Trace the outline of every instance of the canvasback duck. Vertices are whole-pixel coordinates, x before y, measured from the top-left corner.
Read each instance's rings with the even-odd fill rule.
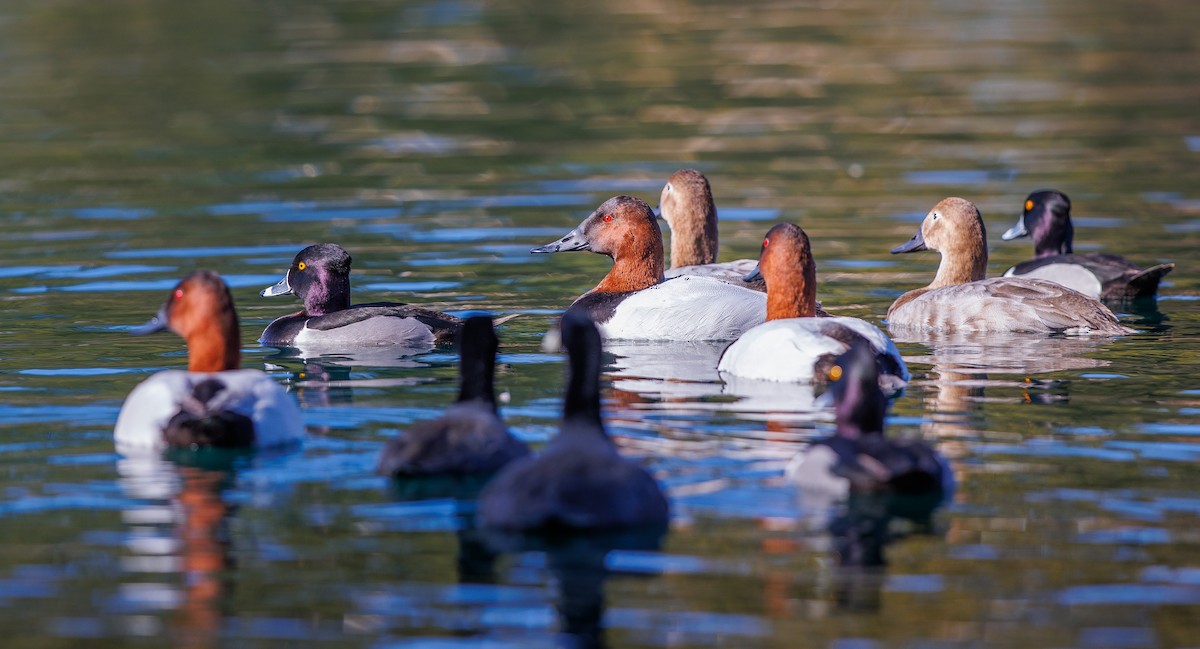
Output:
[[[891,250],[894,254],[928,250],[939,251],[942,257],[935,279],[929,286],[904,293],[890,307],[887,316],[889,326],[948,332],[957,331],[1058,332],[1073,334],[1121,335],[1134,331],[1121,326],[1111,311],[1097,300],[1055,283],[1037,279],[1009,278],[985,279],[988,256],[984,223],[976,206],[964,198],[943,199],[925,216],[920,228],[911,240]]]
[[[698,275],[713,277],[750,288],[765,292],[765,284],[761,281],[748,282],[743,279],[750,274],[756,264],[754,260],[742,259],[721,263],[717,262],[719,242],[716,208],[708,179],[696,169],[681,169],[671,175],[660,194],[659,213],[671,231],[670,268],[665,271],[665,276]]]
[[[339,245],[326,243],[306,247],[297,254],[283,279],[276,284],[262,290],[260,294],[264,297],[295,295],[303,301],[304,307],[298,312],[277,318],[266,327],[258,341],[264,345],[306,349],[327,348],[342,350],[381,345],[427,346],[437,343],[451,343],[463,324],[459,317],[401,303],[372,303],[350,306],[350,284],[351,256]]]
[[[478,516],[482,526],[510,531],[605,530],[658,527],[665,528],[669,519],[668,502],[657,482],[645,469],[622,457],[605,430],[600,407],[601,340],[598,330],[585,314],[579,311],[568,311],[561,320],[562,339],[568,354],[567,384],[560,432],[537,455],[515,461],[503,468],[485,488],[479,497]]]
[[[1007,270],[1003,275],[1049,280],[1066,286],[1086,295],[1104,300],[1124,300],[1156,296],[1160,280],[1176,266],[1172,263],[1160,264],[1144,269],[1117,255],[1099,253],[1073,254],[1073,227],[1070,215],[1071,202],[1063,192],[1052,190],[1039,190],[1030,194],[1025,201],[1024,210],[1017,223],[1001,236],[1004,241],[1032,235],[1035,251],[1034,259],[1023,262]]]
[[[160,371],[136,386],[124,402],[114,429],[114,437],[119,450],[159,450],[167,448],[234,447],[272,447],[296,442],[304,435],[303,419],[298,405],[274,380],[258,369],[240,369],[239,327],[232,297],[223,280],[213,271],[195,270],[177,284],[154,318],[133,333],[149,333],[170,329],[188,341],[188,371],[172,370]]]
[[[816,269],[807,235],[799,226],[783,223],[770,228],[763,242],[759,262],[748,279],[764,278],[767,286],[767,307],[766,322],[750,329],[724,351],[718,364],[718,370],[738,377],[781,382],[811,382],[823,380],[835,358],[843,353],[855,342],[865,343],[874,353],[880,368],[880,376],[889,392],[900,390],[910,377],[904,362],[891,340],[875,326],[857,318],[847,317],[816,317]]]
[[[529,448],[510,434],[498,414],[494,390],[494,371],[498,342],[490,317],[476,316],[466,320],[459,337],[460,365],[460,389],[457,401],[438,418],[412,425],[402,434],[389,440],[382,452],[377,467],[379,473],[394,476],[488,473],[495,471],[511,461],[529,454]]]
[[[815,441],[792,459],[786,470],[787,478],[801,488],[836,493],[888,491],[910,494],[950,493],[954,486],[953,472],[941,455],[922,441],[914,439],[891,439],[884,434],[884,422],[888,401],[879,385],[877,354],[866,344],[856,342],[829,367],[830,388],[835,414],[835,435]]]
[[[660,230],[652,210],[643,200],[627,196],[617,196],[604,202],[574,230],[553,243],[532,249],[530,253],[548,253],[583,250],[605,255],[613,259],[613,267],[596,287],[579,298],[567,309],[568,313],[581,312],[597,325],[605,339],[645,340],[732,340],[765,319],[766,298],[763,293],[730,284],[713,278],[687,275],[664,280],[663,244]]]

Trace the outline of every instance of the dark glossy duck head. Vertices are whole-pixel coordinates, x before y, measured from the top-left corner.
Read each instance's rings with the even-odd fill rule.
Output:
[[[306,315],[319,316],[346,309],[350,306],[350,287],[349,278],[352,257],[339,245],[326,243],[313,245],[305,248],[296,255],[284,278],[276,284],[262,290],[260,294],[264,297],[284,295],[296,295],[304,302]]]
[[[169,329],[187,340],[189,354],[189,371],[212,372],[234,369],[240,367],[240,345],[238,320],[232,297],[225,283],[217,273],[209,270],[195,270],[176,285],[151,321],[131,331],[136,334],[152,333]]]
[[[837,359],[829,371],[830,387],[835,409],[837,435],[853,439],[869,434],[881,434],[884,428],[887,400],[879,385],[879,374],[875,355],[867,344],[857,342]]]
[[[1031,235],[1034,243],[1036,258],[1061,254],[1069,254],[1073,252],[1073,227],[1070,216],[1071,202],[1064,193],[1054,190],[1039,190],[1030,194],[1024,202],[1023,211],[1016,224],[1002,235],[1003,240],[1011,240]]]

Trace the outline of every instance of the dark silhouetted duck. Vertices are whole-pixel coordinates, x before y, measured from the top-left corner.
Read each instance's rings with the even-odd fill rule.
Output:
[[[350,306],[350,284],[351,256],[337,244],[317,244],[305,248],[296,255],[284,278],[276,284],[261,291],[263,297],[293,294],[303,301],[305,307],[301,311],[278,318],[268,325],[259,340],[262,345],[287,347],[352,351],[356,348],[383,345],[399,345],[415,347],[452,342],[463,323],[459,317],[401,303],[372,303]]]
[[[605,255],[613,259],[613,267],[600,284],[576,300],[566,312],[581,312],[596,323],[605,339],[648,340],[733,340],[765,318],[765,297],[762,293],[709,277],[686,275],[664,280],[663,241],[656,217],[645,202],[629,196],[617,196],[606,201],[576,228],[556,242],[532,249],[531,253],[548,253],[583,250]]]
[[[304,432],[303,419],[297,404],[275,381],[258,369],[240,369],[240,343],[237,316],[229,290],[221,278],[212,271],[197,270],[178,283],[155,317],[133,333],[149,333],[170,329],[188,341],[188,371],[170,370],[158,372],[134,388],[126,399],[115,424],[114,437],[119,450],[125,451],[212,447],[270,447],[299,441]]]
[[[488,473],[496,471],[511,461],[529,454],[528,446],[511,435],[498,415],[493,385],[495,361],[498,343],[490,317],[476,316],[466,320],[459,337],[460,363],[460,388],[458,400],[438,418],[414,424],[400,435],[388,441],[378,462],[377,472],[393,476]]]
[[[943,458],[923,441],[909,439],[891,439],[884,434],[884,421],[888,402],[879,385],[876,355],[867,345],[857,342],[829,369],[830,389],[835,410],[836,431],[834,435],[814,442],[791,461],[787,469],[787,478],[802,488],[838,493],[884,491],[914,494],[949,493],[954,487],[953,473]]]
[[[562,338],[569,357],[567,386],[560,432],[535,456],[513,462],[500,471],[480,495],[478,515],[481,524],[487,527],[513,531],[613,530],[624,528],[667,526],[669,516],[668,502],[656,481],[646,470],[621,456],[605,430],[600,408],[601,341],[596,327],[582,312],[568,311],[561,320]]]
[[[865,343],[876,355],[888,393],[902,388],[910,377],[905,364],[890,338],[876,327],[858,318],[846,317],[816,317],[816,268],[807,234],[798,226],[784,223],[770,228],[763,242],[759,261],[748,279],[765,278],[767,289],[767,321],[749,330],[725,350],[719,361],[718,370],[739,377],[771,381],[800,382],[822,381],[834,359],[856,342]]]
[[[1134,331],[1120,325],[1113,313],[1096,299],[1049,281],[1012,277],[985,279],[988,256],[984,223],[976,205],[964,199],[952,197],[942,200],[924,218],[920,228],[910,241],[891,250],[896,253],[930,250],[940,252],[942,257],[936,276],[929,286],[902,294],[890,307],[887,317],[889,327],[900,327],[942,332],[973,331],[1123,335]]]
[[[1058,283],[1092,297],[1107,300],[1124,300],[1156,296],[1160,280],[1174,268],[1174,263],[1164,263],[1144,269],[1117,255],[1099,253],[1073,254],[1073,226],[1070,215],[1071,202],[1063,192],[1052,190],[1039,190],[1030,194],[1024,204],[1024,210],[1017,223],[1001,236],[1004,241],[1032,235],[1035,249],[1035,258],[1008,269],[1003,276],[1044,279]]]

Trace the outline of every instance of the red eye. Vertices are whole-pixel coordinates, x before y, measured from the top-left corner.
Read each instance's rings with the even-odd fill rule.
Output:
[[[607,214],[605,215],[604,215],[602,220],[607,223],[607,222],[611,222],[613,220],[613,216],[611,214]]]
[[[764,239],[763,244],[763,246],[764,248],[768,246],[770,242],[768,237],[768,239]]]
[[[184,292],[182,288],[177,288],[174,292],[174,299],[178,300],[182,298],[184,294]]]

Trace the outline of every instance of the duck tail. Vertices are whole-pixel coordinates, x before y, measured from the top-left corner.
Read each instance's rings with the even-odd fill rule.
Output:
[[[1163,277],[1174,269],[1175,263],[1165,263],[1148,268],[1141,271],[1129,279],[1128,284],[1127,296],[1131,298],[1152,296],[1156,294],[1160,282]]]

